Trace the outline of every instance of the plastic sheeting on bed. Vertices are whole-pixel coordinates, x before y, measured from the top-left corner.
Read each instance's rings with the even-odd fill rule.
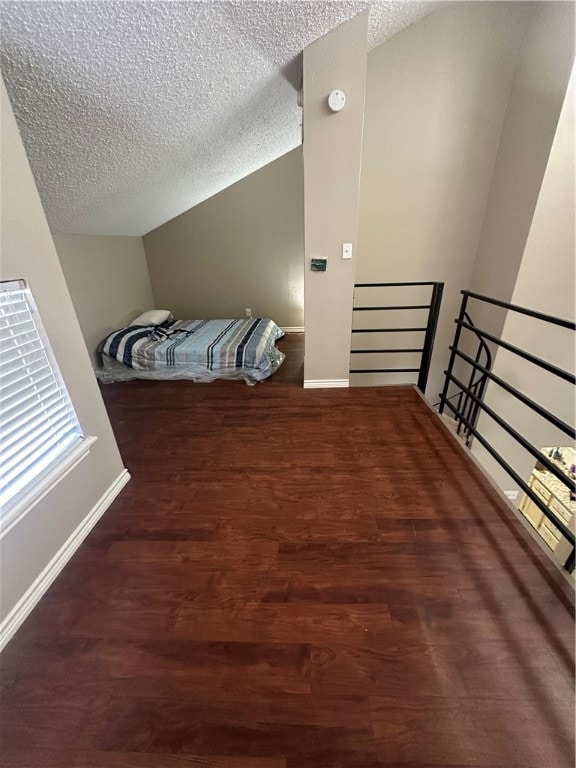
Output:
[[[223,372],[210,371],[200,367],[158,369],[151,371],[135,370],[106,355],[102,355],[103,366],[95,371],[98,380],[104,383],[111,383],[135,380],[190,380],[196,383],[208,383],[218,379],[225,380],[242,380],[251,387],[263,379],[255,379],[253,369],[236,369],[235,371]],[[277,370],[285,359],[285,354],[279,350],[275,348],[269,376]]]
[[[271,319],[251,319],[176,321],[155,328],[127,327],[110,334],[100,345],[103,364],[96,372],[98,379],[105,383],[143,379],[163,380],[186,379],[196,382],[209,382],[219,379],[243,380],[250,385],[272,376],[286,357],[274,344],[284,333]]]

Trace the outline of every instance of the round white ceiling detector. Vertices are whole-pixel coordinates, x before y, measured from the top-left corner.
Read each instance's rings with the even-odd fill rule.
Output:
[[[337,112],[343,109],[345,105],[346,100],[345,93],[339,89],[334,89],[330,94],[328,98],[328,105],[332,112]]]

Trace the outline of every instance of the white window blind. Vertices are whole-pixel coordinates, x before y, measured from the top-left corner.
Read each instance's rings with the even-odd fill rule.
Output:
[[[39,483],[83,438],[81,428],[45,335],[32,295],[24,281],[0,282],[0,506],[3,515],[15,505],[20,498]]]

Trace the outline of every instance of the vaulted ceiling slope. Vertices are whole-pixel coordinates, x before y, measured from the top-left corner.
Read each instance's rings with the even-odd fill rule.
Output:
[[[116,0],[16,2],[0,2],[2,71],[48,219],[53,232],[140,235],[153,229],[301,144],[301,111],[297,104],[302,48],[369,6],[371,48],[428,14],[435,5],[429,2],[363,2],[354,0],[216,1]]]

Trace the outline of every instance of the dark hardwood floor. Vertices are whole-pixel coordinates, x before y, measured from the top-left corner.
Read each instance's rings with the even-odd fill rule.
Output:
[[[568,587],[412,387],[302,390],[302,336],[281,341],[289,357],[273,378],[252,388],[240,383],[135,382],[104,386],[103,392],[125,462],[133,478],[8,645],[1,657],[2,767],[19,768],[373,768],[384,767],[570,768],[574,765],[573,720],[574,623]]]

